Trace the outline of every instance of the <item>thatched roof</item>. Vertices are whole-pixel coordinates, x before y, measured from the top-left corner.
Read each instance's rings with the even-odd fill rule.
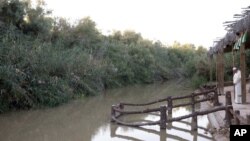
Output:
[[[249,6],[245,8],[242,8],[243,10],[241,14],[235,14],[234,16],[235,20],[233,21],[227,21],[222,24],[224,25],[226,30],[228,31],[226,35],[222,38],[217,41],[216,42],[214,46],[210,48],[209,53],[209,55],[211,55],[219,52],[219,50],[223,50],[225,52],[231,52],[240,35],[240,33],[244,33],[246,31],[250,33],[250,6]],[[247,40],[246,43],[246,49],[250,48],[250,41]],[[250,35],[249,33],[248,35]]]

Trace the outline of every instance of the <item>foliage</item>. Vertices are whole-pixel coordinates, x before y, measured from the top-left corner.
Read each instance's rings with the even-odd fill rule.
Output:
[[[110,35],[106,36],[102,35],[98,30],[94,21],[93,22],[89,16],[80,20],[72,26],[66,19],[60,18],[49,18],[50,11],[44,10],[44,5],[40,4],[33,8],[28,1],[10,0],[5,0],[0,6],[0,88],[0,113],[13,109],[18,109],[33,108],[47,106],[54,106],[67,101],[72,98],[95,95],[108,88],[119,87],[139,83],[152,83],[156,81],[162,81],[171,79],[186,78],[194,80],[195,86],[208,79],[209,66],[206,57],[206,49],[202,47],[197,48],[191,44],[181,44],[177,42],[172,46],[165,47],[160,41],[155,42],[145,39],[138,33],[131,31],[117,31]]]

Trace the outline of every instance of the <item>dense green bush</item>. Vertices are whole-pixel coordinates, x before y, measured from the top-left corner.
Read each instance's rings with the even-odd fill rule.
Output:
[[[50,12],[43,10],[43,5],[39,5],[35,8],[30,7],[29,3],[17,0],[5,0],[0,6],[0,45],[0,113],[13,109],[21,109],[48,106],[54,106],[67,101],[72,98],[95,95],[100,93],[104,89],[124,86],[139,83],[150,83],[172,79],[189,78],[193,80],[195,86],[207,80],[209,70],[206,58],[206,50],[201,47],[197,48],[191,44],[186,44],[182,45],[176,42],[173,46],[166,47],[159,42],[153,42],[143,38],[140,34],[133,31],[128,31],[122,32],[118,31],[108,36],[102,35],[95,26],[95,22],[88,17],[81,20],[77,23],[73,25],[69,24],[66,20],[61,18],[53,19],[47,17]]]

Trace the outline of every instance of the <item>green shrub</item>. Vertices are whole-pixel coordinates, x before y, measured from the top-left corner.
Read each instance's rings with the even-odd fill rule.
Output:
[[[184,78],[188,79],[192,78],[193,84],[196,87],[204,82],[208,77],[208,62],[206,58],[206,50],[201,47],[197,49],[193,44],[181,44],[176,42],[173,46],[166,47],[160,42],[153,42],[143,38],[140,34],[133,31],[117,32],[109,36],[102,35],[98,30],[95,23],[88,17],[81,20],[74,25],[70,25],[65,19],[54,19],[48,18],[48,12],[43,9],[43,5],[33,8],[19,0],[6,1],[0,7],[0,15],[5,19],[0,22],[0,113],[8,111],[12,109],[25,109],[49,106],[56,106],[69,100],[75,98],[96,95],[105,89],[112,88],[141,83],[150,83],[172,79]],[[17,6],[16,10],[11,8],[13,4]],[[28,20],[22,19],[26,14]],[[18,15],[14,14],[18,11],[22,11]],[[10,8],[9,12],[6,13],[6,9]]]

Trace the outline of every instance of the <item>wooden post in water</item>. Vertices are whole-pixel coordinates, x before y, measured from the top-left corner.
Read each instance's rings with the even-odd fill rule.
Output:
[[[161,130],[159,135],[160,137],[160,141],[166,141],[168,136],[166,130]]]
[[[230,109],[233,109],[228,107],[227,107],[225,111],[225,126],[229,127],[231,124],[232,115],[230,111]],[[232,92],[228,91],[227,90],[225,98],[226,104],[226,106],[231,106],[232,104],[231,97],[231,93]]]
[[[250,115],[249,114],[246,116],[247,120],[247,124],[250,125]]]
[[[240,121],[237,117],[236,115],[235,120],[235,123],[236,125],[240,125]],[[236,109],[235,114],[239,116],[240,116],[240,112],[241,111],[237,110]]]
[[[196,115],[195,112],[195,94],[194,93],[190,94],[192,95],[191,100],[192,106],[191,104],[192,108],[192,114],[195,114],[192,118],[192,123],[191,127],[192,129],[190,130],[195,131],[196,131],[198,127],[197,122],[197,113]]]
[[[123,110],[124,109],[124,105],[121,103],[118,104],[119,109]]]
[[[111,138],[115,137],[117,128],[118,128],[116,125],[110,124],[110,137],[113,137]]]
[[[165,107],[167,106],[160,106],[160,128],[162,129],[166,129],[167,113],[166,115],[167,108]]]
[[[191,103],[192,113],[196,112],[195,111],[195,94],[193,92],[191,95],[191,101],[192,105]]]
[[[191,132],[191,133],[193,136],[193,141],[197,141],[198,133],[199,132]]]
[[[172,111],[173,105],[172,97],[170,96],[168,96],[167,98],[167,102],[168,108],[167,106],[168,111],[168,115],[172,115]]]
[[[213,105],[215,106],[219,106],[220,105],[219,100],[218,91],[216,90],[215,89],[214,94]]]
[[[197,115],[196,112],[193,113],[194,115],[192,118],[191,130],[193,131],[197,131],[198,125],[197,119]]]
[[[115,122],[113,119],[114,116],[115,118],[116,114],[116,113],[114,109],[116,106],[117,105],[112,105],[111,108],[111,122]]]

